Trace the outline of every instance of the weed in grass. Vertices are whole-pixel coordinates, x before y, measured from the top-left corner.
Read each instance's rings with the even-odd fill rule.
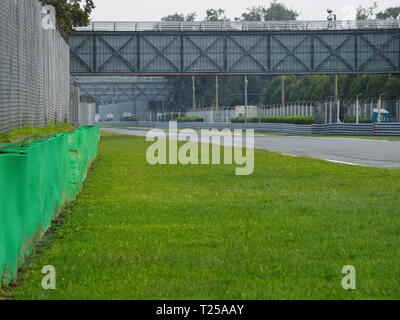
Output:
[[[58,124],[53,124],[46,126],[40,127],[28,126],[21,128],[16,129],[6,133],[0,134],[0,144],[6,143],[10,143],[15,141],[24,140],[28,139],[33,136],[43,137],[73,130],[74,128],[73,126],[67,123],[60,123]]]

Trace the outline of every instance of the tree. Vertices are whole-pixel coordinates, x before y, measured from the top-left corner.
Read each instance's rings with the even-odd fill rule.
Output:
[[[300,13],[292,9],[289,9],[284,3],[277,1],[279,0],[274,0],[270,5],[270,7],[266,8],[264,7],[262,11],[263,13],[263,18],[265,21],[278,20],[283,20],[281,21],[288,20],[296,20]]]
[[[194,13],[189,13],[186,17],[181,13],[177,13],[171,14],[162,18],[161,17],[161,21],[176,21],[180,22],[189,21],[195,21],[197,15],[196,12],[192,12]]]
[[[398,19],[400,16],[400,6],[398,7],[392,7],[388,8],[384,11],[377,13],[376,16],[377,19]]]
[[[386,83],[385,88],[385,97],[391,99],[395,99],[399,98],[400,94],[400,79],[397,77],[391,76]]]
[[[185,21],[185,18],[183,14],[181,13],[174,13],[176,14],[171,14],[162,18],[161,17],[161,21],[176,21],[181,22]]]
[[[299,15],[297,11],[288,8],[285,4],[278,1],[279,0],[274,0],[269,7],[261,6],[255,7],[255,6],[246,9],[247,11],[243,13],[240,18],[235,18],[236,21],[257,21],[288,20],[296,20]]]
[[[206,16],[205,20],[208,21],[226,21],[230,20],[225,16],[225,10],[220,8],[218,9],[207,9],[206,12]]]
[[[356,19],[359,20],[367,20],[373,17],[374,13],[378,6],[377,2],[374,2],[370,7],[366,8],[361,7],[361,6],[357,8]]]
[[[246,9],[247,11],[243,13],[242,14],[240,18],[235,18],[236,21],[262,21],[263,19],[263,13],[264,8],[261,6],[257,7],[253,6],[252,8],[248,8]]]
[[[186,19],[186,21],[191,22],[195,21],[197,16],[197,13],[196,12],[192,12],[192,13],[187,14]]]
[[[56,10],[57,21],[60,28],[64,31],[67,36],[71,35],[74,31],[76,27],[87,26],[90,21],[90,15],[92,11],[95,7],[94,0],[42,0],[42,3],[46,5],[52,5]]]

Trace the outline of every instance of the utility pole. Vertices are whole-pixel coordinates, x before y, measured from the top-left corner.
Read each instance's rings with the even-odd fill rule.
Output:
[[[283,74],[281,77],[281,104],[283,108],[285,105],[285,77]]]
[[[218,76],[216,76],[216,110],[220,109],[219,108],[219,87]]]
[[[196,89],[195,80],[195,76],[192,76],[192,100],[193,98],[192,102],[192,106],[193,110],[196,110]]]
[[[334,96],[337,107],[337,123],[341,122],[340,121],[340,103],[339,98],[338,79],[338,75],[336,74],[334,78]],[[336,15],[331,8],[329,8],[327,9],[328,15],[327,20],[329,21],[329,25],[328,23],[329,28],[335,29],[336,27],[336,23],[337,17]]]
[[[362,94],[358,94],[356,98],[356,124],[359,124],[359,100],[360,96],[364,95]]]
[[[384,95],[384,93],[380,94],[378,102],[378,117],[377,121],[379,125],[381,122],[382,105],[382,98]]]
[[[339,123],[340,123],[340,105],[339,96],[338,79],[338,75],[336,74],[334,78],[334,93],[335,99],[337,110],[337,118],[336,122]]]
[[[339,96],[338,81],[338,76],[336,73],[334,80],[334,89],[335,101],[337,101]]]
[[[244,79],[245,95],[245,123],[247,123],[248,109],[247,111],[248,107],[248,79],[246,74]]]

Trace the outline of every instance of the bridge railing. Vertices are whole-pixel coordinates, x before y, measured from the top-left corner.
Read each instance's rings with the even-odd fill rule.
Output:
[[[132,22],[124,21],[120,22],[98,21],[93,21],[88,26],[77,28],[78,31],[127,31],[142,32],[185,31],[189,32],[196,31],[200,32],[203,31],[291,31],[336,30],[383,30],[400,29],[400,20],[389,20],[369,20],[355,21],[351,20],[343,21],[267,21],[263,22],[255,21],[250,22],[246,21],[234,21],[212,22],[205,21],[193,22]]]
[[[116,84],[125,83],[129,83],[127,84],[134,83],[166,83],[167,79],[164,77],[139,77],[131,76],[127,77],[119,76],[90,76],[86,77],[75,77],[75,80],[79,83],[92,83],[96,84],[109,83],[118,83]]]

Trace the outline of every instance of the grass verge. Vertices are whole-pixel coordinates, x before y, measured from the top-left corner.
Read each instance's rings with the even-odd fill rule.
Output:
[[[99,155],[83,191],[73,207],[65,211],[65,224],[56,232],[50,248],[23,267],[26,271],[12,292],[16,299],[400,299],[400,199],[400,171],[341,165],[308,158],[292,158],[261,150],[255,150],[255,173],[251,176],[235,176],[233,165],[208,166],[184,166],[180,165],[150,166],[144,157],[149,144],[143,138],[103,132]],[[41,268],[46,265],[53,265],[57,271],[57,290],[44,291],[41,287]],[[346,265],[353,265],[357,271],[357,290],[344,291],[341,286],[342,268]]]
[[[0,144],[24,141],[34,138],[47,137],[45,136],[53,135],[58,133],[67,132],[73,130],[75,127],[67,123],[60,123],[58,124],[54,124],[41,127],[28,126],[16,129],[6,133],[0,134]]]

